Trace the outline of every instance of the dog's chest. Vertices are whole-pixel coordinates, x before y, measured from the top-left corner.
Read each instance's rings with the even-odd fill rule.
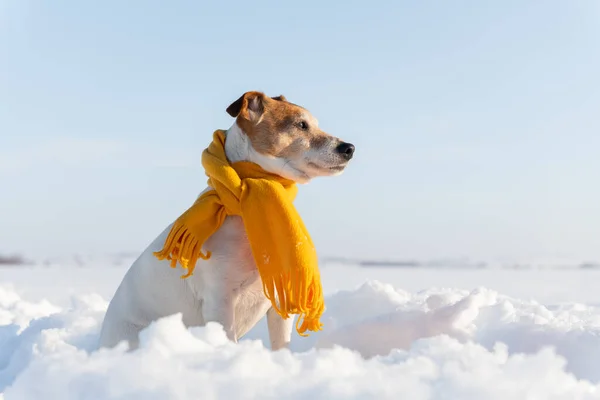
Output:
[[[204,295],[209,295],[216,290],[234,298],[236,312],[236,322],[243,325],[256,323],[268,310],[270,302],[264,295],[261,279],[254,260],[251,248],[245,230],[242,219],[236,216],[228,216],[219,230],[208,239],[204,247],[212,254],[205,268],[202,268],[203,288]]]
[[[224,279],[229,282],[243,283],[253,276],[258,276],[258,271],[256,267],[250,246],[241,217],[235,216],[228,216],[219,228],[205,243],[204,248],[212,254],[208,261],[213,267],[206,269],[216,273],[218,279]]]

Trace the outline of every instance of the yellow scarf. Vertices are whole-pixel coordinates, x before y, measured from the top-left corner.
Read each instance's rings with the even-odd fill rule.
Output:
[[[324,301],[316,252],[310,236],[292,202],[296,196],[297,188],[294,182],[267,172],[256,164],[244,161],[230,164],[225,155],[225,131],[218,130],[213,133],[213,141],[202,155],[202,164],[208,177],[208,184],[212,189],[200,196],[192,206],[176,220],[161,251],[153,254],[160,260],[166,259],[171,261],[171,267],[175,268],[178,263],[189,272],[181,278],[192,276],[198,257],[205,260],[211,257],[210,252],[202,253],[202,246],[207,239],[218,230],[228,215],[237,215],[242,217],[255,262],[261,277],[265,295],[282,318],[287,319],[292,314],[299,314],[295,329],[304,337],[306,330],[315,331],[320,330],[322,325],[319,320],[324,310]]]

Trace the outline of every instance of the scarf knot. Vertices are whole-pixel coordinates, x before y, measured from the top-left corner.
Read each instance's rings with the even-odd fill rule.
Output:
[[[228,214],[242,217],[254,259],[262,281],[264,293],[281,317],[287,319],[292,314],[299,314],[295,329],[304,337],[307,330],[316,331],[321,329],[320,317],[324,311],[324,301],[316,252],[309,234],[293,204],[298,190],[295,182],[265,171],[256,164],[244,161],[229,164],[225,154],[225,131],[217,130],[213,135],[213,141],[202,154],[202,164],[208,177],[209,190],[200,196],[192,206],[175,221],[161,251],[154,253],[157,258],[169,260],[171,267],[175,268],[178,262],[187,272],[182,278],[191,276],[199,259],[210,259],[210,251],[203,252],[203,243],[220,228]]]

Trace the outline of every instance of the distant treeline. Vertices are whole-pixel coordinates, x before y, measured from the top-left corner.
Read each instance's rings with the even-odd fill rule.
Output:
[[[416,261],[389,261],[369,260],[359,261],[359,265],[363,267],[385,267],[408,268],[416,268],[424,266]]]
[[[27,262],[22,256],[18,255],[4,255],[0,254],[0,265],[23,265],[27,263]]]

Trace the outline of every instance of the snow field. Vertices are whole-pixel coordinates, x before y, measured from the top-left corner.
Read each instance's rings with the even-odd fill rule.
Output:
[[[0,287],[0,388],[5,400],[22,399],[231,399],[373,399],[596,399],[600,399],[600,308],[591,305],[569,304],[549,306],[505,296],[484,288],[468,291],[457,289],[431,289],[411,293],[374,280],[351,289],[328,295],[323,331],[304,338],[294,335],[290,350],[272,352],[262,344],[268,342],[265,324],[261,323],[237,345],[229,342],[219,325],[185,329],[178,314],[158,321],[143,332],[139,351],[127,352],[124,346],[109,350],[96,348],[98,333],[108,302],[98,295],[80,295],[73,297],[71,304],[59,307],[47,301],[27,301],[10,287]]]

